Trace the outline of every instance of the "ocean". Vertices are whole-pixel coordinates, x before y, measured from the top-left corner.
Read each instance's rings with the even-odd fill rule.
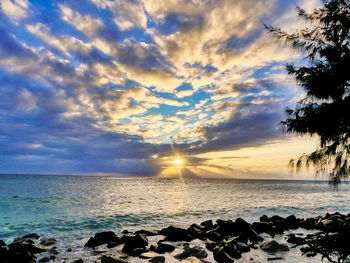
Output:
[[[54,237],[59,240],[58,246],[63,252],[68,248],[73,248],[73,257],[84,257],[94,259],[82,247],[89,237],[100,231],[111,230],[119,234],[125,229],[133,231],[141,229],[154,230],[173,224],[186,227],[194,223],[199,223],[208,219],[234,219],[240,216],[249,222],[258,221],[260,216],[264,214],[271,216],[277,214],[281,216],[287,216],[293,214],[299,217],[313,217],[330,212],[350,213],[350,185],[346,184],[341,185],[337,191],[332,190],[327,182],[307,181],[259,180],[201,179],[184,179],[132,178],[124,178],[89,176],[29,175],[0,175],[0,239],[10,242],[16,237],[35,232],[44,237]]]

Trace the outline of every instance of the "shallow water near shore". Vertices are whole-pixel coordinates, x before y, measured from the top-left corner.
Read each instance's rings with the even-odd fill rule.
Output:
[[[73,256],[89,256],[82,247],[88,238],[98,231],[112,230],[119,234],[126,229],[133,231],[141,229],[155,230],[173,224],[181,226],[187,226],[209,219],[233,219],[241,217],[250,222],[257,221],[262,214],[286,216],[294,214],[298,217],[310,217],[338,211],[346,214],[350,212],[350,185],[346,184],[340,186],[339,191],[332,191],[326,182],[304,181],[242,180],[205,180],[187,179],[183,182],[178,179],[132,178],[67,176],[7,175],[0,175],[0,239],[11,241],[16,237],[33,232],[39,233],[43,237],[54,237],[59,240],[59,248],[63,251],[68,248],[73,248]],[[294,259],[301,253],[297,250],[290,252],[289,258]],[[269,256],[257,253],[256,258],[263,257],[262,262]],[[320,260],[305,258],[305,263]]]

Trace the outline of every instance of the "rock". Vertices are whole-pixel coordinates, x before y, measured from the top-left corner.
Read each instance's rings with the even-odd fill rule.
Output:
[[[288,237],[287,242],[290,243],[298,245],[302,245],[304,242],[304,238],[300,237],[298,237],[294,234],[289,234]]]
[[[300,226],[304,228],[309,230],[314,229],[316,229],[316,223],[317,223],[316,219],[312,218],[306,218],[308,219],[304,219],[300,224]]]
[[[93,252],[96,254],[102,254],[107,252],[109,251],[105,248],[99,247],[98,248],[94,248]]]
[[[122,259],[110,256],[103,255],[101,258],[101,263],[127,263],[127,261],[122,260]]]
[[[95,236],[90,238],[86,244],[85,243],[85,247],[88,247],[93,248],[101,245],[110,243],[115,244],[120,244],[120,239],[114,232],[110,231],[105,231],[107,232],[102,232],[95,234]]]
[[[139,230],[134,233],[136,234],[141,234],[145,236],[154,236],[158,235],[158,232],[156,231],[140,230]]]
[[[269,219],[267,215],[264,215],[260,217],[260,222],[269,222]]]
[[[250,224],[243,219],[241,218],[237,218],[234,223],[237,229],[239,229],[240,232],[245,232],[249,230],[250,230]]]
[[[0,240],[0,247],[5,246],[6,246],[6,243],[2,240]]]
[[[54,247],[50,249],[49,252],[51,254],[57,255],[59,253],[57,249],[57,247]]]
[[[139,257],[143,259],[149,259],[159,256],[157,253],[151,252],[144,252],[146,253],[142,253]]]
[[[36,256],[27,251],[23,251],[19,252],[15,252],[10,254],[8,258],[8,262],[11,263],[35,263],[37,258]]]
[[[216,228],[214,229],[212,229],[206,232],[205,234],[208,239],[212,241],[218,242],[222,240],[221,235],[218,231],[218,229]]]
[[[192,235],[191,237],[189,230],[178,227],[173,226],[169,226],[169,227],[163,229],[159,231],[159,234],[164,235],[166,240],[173,241],[190,241],[194,239]]]
[[[195,257],[189,257],[183,260],[180,261],[183,263],[201,263],[203,262],[199,259]]]
[[[216,242],[206,242],[206,244],[205,244],[207,249],[210,251],[213,251],[216,246],[218,246],[218,243]]]
[[[32,234],[28,234],[21,237],[21,239],[35,239],[36,240],[40,238],[40,237],[41,236],[36,233],[30,233]]]
[[[329,216],[327,219],[321,219],[317,222],[316,226],[320,229],[327,232],[341,232],[343,227],[344,227],[345,223],[346,222],[341,219],[342,218]]]
[[[57,240],[54,238],[43,238],[40,242],[41,245],[48,246],[52,245],[57,243]]]
[[[297,229],[299,226],[299,220],[294,216],[296,215],[291,215],[285,218],[285,224],[287,229]]]
[[[36,254],[44,252],[49,251],[49,248],[45,246],[36,244],[26,243],[12,243],[8,245],[9,249],[10,252],[13,253],[19,252],[20,253],[26,251],[30,253],[31,254]]]
[[[215,258],[216,262],[221,263],[230,263],[234,262],[234,259],[228,255],[224,249],[222,247],[221,249],[215,250],[213,254],[214,256],[214,260]]]
[[[208,220],[206,221],[205,221],[201,223],[200,224],[200,225],[205,227],[205,230],[209,230],[213,228],[213,224],[212,220]]]
[[[75,263],[84,263],[83,259],[80,258],[74,261],[72,262]]]
[[[180,260],[190,257],[200,258],[198,259],[206,258],[208,255],[206,251],[202,248],[198,246],[193,246],[195,247],[186,247],[183,252],[176,255],[175,254],[175,258],[179,259]]]
[[[203,239],[204,241],[206,234],[205,236],[205,232],[206,228],[204,226],[195,224],[193,224],[187,229],[191,236],[195,237],[196,238]]]
[[[264,242],[264,243],[260,245],[260,248],[265,251],[268,252],[272,253],[279,252],[284,252],[289,251],[289,247],[285,244],[281,244],[274,240],[272,240],[270,241]]]
[[[263,221],[261,222],[254,222],[252,225],[252,230],[253,228],[256,232],[261,233],[267,233],[271,232],[272,228],[272,225],[268,222]]]
[[[49,262],[51,259],[50,258],[46,256],[47,257],[44,257],[40,259],[39,260],[40,263],[45,262]]]
[[[225,252],[229,257],[233,259],[237,259],[241,258],[241,252],[236,244],[237,243],[232,242],[224,246],[219,246],[219,247],[214,249],[213,253],[215,259],[215,254],[221,253]]]
[[[149,260],[149,262],[156,263],[164,263],[165,261],[165,257],[163,256],[155,256],[157,257],[153,257],[153,258]]]
[[[138,256],[145,252],[146,252],[146,247],[148,244],[148,240],[144,235],[138,234],[135,235],[131,234],[127,234],[122,237],[121,240],[124,244],[124,246],[122,250],[123,253],[134,256]]]
[[[174,251],[176,247],[172,244],[169,242],[163,241],[165,240],[161,240],[159,241],[158,242],[157,247],[153,246],[151,246],[151,250],[160,254],[162,254],[167,252],[171,253],[170,252]]]

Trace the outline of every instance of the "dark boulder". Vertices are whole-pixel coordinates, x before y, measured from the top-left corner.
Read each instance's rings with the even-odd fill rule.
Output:
[[[148,261],[150,262],[155,263],[164,263],[165,261],[165,257],[163,256],[157,256],[152,258]]]
[[[285,244],[281,244],[274,240],[272,240],[270,241],[264,242],[264,243],[260,245],[260,248],[265,251],[268,252],[273,253],[280,252],[284,252],[289,251],[289,247]]]
[[[204,226],[204,227],[206,231],[211,229],[213,228],[213,224],[212,220],[209,220],[205,221],[199,224],[202,226]]]
[[[204,240],[206,238],[206,234],[205,232],[206,228],[204,226],[195,224],[193,224],[187,229],[190,235],[196,238],[198,238]]]
[[[85,247],[88,247],[93,248],[101,245],[110,243],[115,244],[119,244],[121,243],[120,239],[114,232],[110,231],[105,231],[107,232],[102,232],[95,234],[95,236],[90,238],[86,244],[85,243]]]
[[[194,239],[194,238],[188,230],[178,227],[173,226],[169,226],[169,227],[161,229],[159,232],[159,234],[164,235],[166,240],[173,241],[190,241]]]
[[[6,246],[6,243],[2,240],[0,240],[0,247],[5,246]]]
[[[101,263],[127,263],[127,261],[122,260],[122,259],[110,256],[104,255],[101,258]]]
[[[32,234],[28,234],[21,237],[21,239],[35,239],[36,240],[40,238],[40,237],[41,236],[36,233],[30,233]]]
[[[146,247],[148,244],[148,240],[146,237],[146,236],[139,234],[126,234],[128,235],[124,235],[121,239],[122,243],[124,243],[124,246],[122,250],[123,253],[134,256],[138,256],[147,251],[146,248]]]
[[[57,243],[57,240],[54,238],[43,238],[42,240],[41,238],[40,244],[45,246],[49,246]]]
[[[234,259],[238,259],[241,258],[241,254],[236,245],[232,243],[225,246],[222,246],[215,249],[213,253],[214,257],[214,259],[218,262],[233,262]],[[227,260],[229,261],[224,261]]]
[[[199,259],[202,259],[207,257],[208,255],[206,251],[202,248],[198,246],[190,247],[188,246],[184,248],[184,251],[174,256],[178,259],[181,260],[185,259],[189,257],[195,257]]]
[[[260,217],[260,222],[269,222],[269,219],[267,215],[264,215]]]
[[[221,235],[219,231],[219,226],[218,228],[212,229],[206,232],[205,235],[207,238],[208,239],[212,241],[218,242],[222,240],[222,239]]]
[[[134,233],[136,234],[141,234],[145,236],[154,236],[158,235],[158,231],[153,231],[143,230],[139,230]]]
[[[254,222],[252,225],[252,230],[253,228],[256,232],[261,233],[270,233],[272,229],[272,225],[268,222],[263,221],[261,222]]]
[[[305,240],[304,242],[304,238],[300,237],[298,237],[294,234],[289,234],[288,237],[287,242],[290,243],[298,245],[300,245],[304,244]]]
[[[296,215],[291,215],[285,218],[285,227],[288,229],[297,229],[299,227],[299,223],[300,221],[294,216]]]
[[[17,252],[21,253],[26,251],[30,253],[31,254],[36,254],[45,252],[49,251],[49,248],[45,246],[41,245],[24,242],[22,243],[15,242],[8,245],[10,253],[17,253]]]
[[[176,246],[172,244],[169,242],[163,241],[165,240],[159,240],[157,246],[151,246],[150,250],[158,253],[161,254],[168,252],[170,253],[176,249]]]
[[[215,242],[206,242],[205,247],[206,245],[206,248],[210,251],[214,251],[215,247],[217,247],[219,243]]]

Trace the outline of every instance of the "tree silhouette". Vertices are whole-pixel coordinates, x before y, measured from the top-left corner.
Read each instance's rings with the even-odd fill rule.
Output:
[[[319,146],[315,151],[309,154],[304,154],[298,158],[290,160],[290,165],[298,170],[304,165],[308,167],[313,164],[317,175],[328,175],[330,184],[337,185],[350,176],[350,140],[349,136],[350,126],[350,51],[349,47],[350,11],[350,0],[329,0],[323,2],[323,6],[308,13],[304,10],[297,7],[299,17],[305,21],[306,27],[289,34],[279,28],[264,25],[267,29],[277,39],[281,41],[286,45],[298,50],[304,54],[307,61],[307,66],[297,66],[288,63],[286,67],[289,74],[294,76],[299,86],[304,89],[306,94],[304,98],[300,100],[294,109],[286,109],[287,119],[281,122],[288,133],[305,134],[319,137]]]

